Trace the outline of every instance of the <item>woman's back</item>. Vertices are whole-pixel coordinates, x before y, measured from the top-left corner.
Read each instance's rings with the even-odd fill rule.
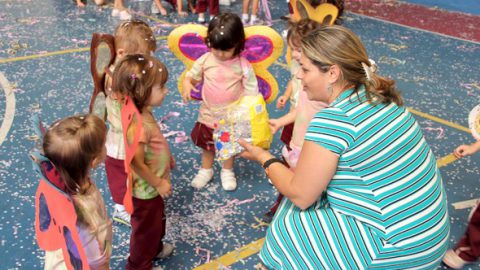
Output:
[[[448,219],[445,195],[440,174],[436,166],[436,161],[415,120],[405,107],[400,107],[392,103],[374,105],[366,100],[364,90],[360,90],[357,95],[351,95],[352,91],[345,91],[330,107],[318,113],[310,125],[306,139],[316,142],[339,155],[338,169],[327,189],[328,200],[333,210],[353,217],[368,225],[389,244],[405,247],[413,244],[411,237],[430,238],[430,229],[441,226],[448,232]]]

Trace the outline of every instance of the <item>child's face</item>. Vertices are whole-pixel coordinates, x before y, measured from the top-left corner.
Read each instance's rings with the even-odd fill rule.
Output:
[[[226,50],[221,50],[212,48],[211,51],[211,52],[218,60],[222,61],[226,61],[232,59],[234,55],[235,48],[233,48]]]
[[[165,85],[161,85],[160,83],[157,83],[153,86],[151,94],[148,101],[148,105],[153,106],[160,106],[168,92],[168,90]]]
[[[291,55],[293,59],[299,62],[301,57],[301,48],[294,45],[290,39],[288,43],[291,49]]]

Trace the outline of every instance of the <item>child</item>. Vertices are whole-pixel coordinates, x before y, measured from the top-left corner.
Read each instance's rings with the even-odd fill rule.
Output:
[[[292,51],[292,57],[291,72],[293,76],[287,87],[287,93],[291,92],[290,99],[291,103],[290,112],[278,119],[272,119],[269,121],[273,134],[281,127],[295,123],[292,127],[292,132],[290,138],[284,138],[282,132],[282,139],[286,144],[282,151],[284,157],[290,167],[294,170],[301,149],[303,144],[303,138],[309,123],[314,114],[329,105],[323,103],[310,101],[302,89],[301,81],[294,76],[300,68],[298,62],[301,56],[301,50],[300,45],[301,39],[321,25],[313,20],[305,19],[292,24],[288,32],[287,39],[289,45]],[[280,97],[277,106],[284,107],[285,98]]]
[[[121,103],[115,93],[111,92],[111,73],[113,73],[116,64],[127,55],[136,53],[147,54],[153,53],[156,49],[156,42],[151,29],[145,22],[138,20],[125,21],[117,27],[114,35],[115,39],[116,57],[114,65],[109,68],[110,74],[106,76],[106,92],[107,96],[106,101],[107,115],[107,119],[109,126],[106,143],[107,151],[107,157],[105,161],[105,166],[108,184],[112,198],[115,204],[114,207],[113,220],[124,225],[130,226],[130,216],[125,210],[123,204],[123,200],[126,190],[126,182],[127,176],[125,172],[124,164],[125,152],[120,114],[121,108]]]
[[[291,73],[293,76],[287,87],[287,92],[291,91],[290,100],[290,112],[278,119],[271,119],[269,122],[272,132],[275,133],[279,128],[284,127],[281,137],[281,139],[285,144],[282,150],[282,155],[285,161],[292,170],[295,169],[303,144],[306,130],[315,113],[328,106],[328,104],[312,101],[308,99],[306,94],[302,89],[301,81],[295,77],[300,67],[298,63],[301,56],[301,50],[300,43],[303,37],[307,36],[311,32],[321,25],[313,20],[303,19],[296,23],[292,23],[288,31],[287,40],[292,52]],[[269,212],[264,215],[266,221],[270,221],[274,214],[283,196],[280,194],[276,202]],[[282,97],[280,97],[277,106],[284,104]]]
[[[471,263],[475,263],[480,256],[480,209],[478,205],[472,210],[466,231],[464,235],[454,248],[447,251],[442,261],[448,266],[454,269],[459,269],[463,268],[465,264]],[[460,145],[455,149],[454,154],[458,159],[466,156],[475,154],[476,152],[480,151],[480,141],[478,141],[469,145]]]
[[[65,187],[65,191],[71,196],[77,215],[77,229],[91,269],[109,269],[109,262],[111,253],[112,235],[112,229],[111,222],[108,218],[102,197],[94,182],[89,178],[89,172],[104,160],[106,152],[105,143],[106,126],[102,120],[93,115],[85,115],[68,117],[53,124],[47,131],[44,137],[43,144],[44,154],[55,167],[60,175],[61,185]],[[61,250],[46,253],[45,262],[45,269],[58,269],[66,267]]]
[[[151,13],[154,14],[160,14],[164,16],[168,15],[167,11],[163,5],[161,0],[153,0],[151,8]],[[173,8],[178,10],[177,11],[178,15],[182,17],[186,17],[188,14],[187,12],[183,11],[183,0],[167,0],[167,1]]]
[[[202,24],[206,22],[205,16],[205,12],[208,6],[209,10],[209,14],[210,18],[209,21],[211,21],[218,13],[219,15],[219,0],[197,0],[196,12],[199,14],[198,17],[198,23]]]
[[[249,20],[249,16],[248,12],[249,10],[250,0],[243,0],[242,7],[242,21],[245,25],[248,24],[253,25],[257,24],[261,24],[261,22],[258,18],[257,16],[259,5],[259,0],[252,0],[252,10],[250,18],[250,23]]]
[[[132,230],[130,240],[130,255],[125,269],[152,269],[152,260],[165,258],[171,255],[174,249],[173,245],[161,242],[165,234],[166,217],[164,213],[165,208],[164,199],[171,195],[170,169],[173,165],[173,160],[167,143],[152,113],[151,108],[160,106],[167,93],[166,83],[168,76],[168,72],[164,64],[150,56],[137,54],[125,56],[115,69],[112,90],[120,97],[129,97],[143,116],[142,122],[131,125],[127,131],[127,138],[129,142],[133,141],[133,134],[135,134],[136,125],[142,125],[142,130],[137,148],[132,163],[134,173],[133,180],[132,198],[134,211],[131,217]]]
[[[204,187],[213,177],[213,166],[215,151],[213,140],[213,126],[214,120],[213,113],[220,111],[226,106],[238,100],[244,95],[258,95],[258,86],[254,71],[250,63],[240,55],[245,43],[245,36],[243,26],[239,17],[232,13],[224,13],[214,18],[209,25],[205,41],[211,51],[201,56],[187,73],[183,86],[182,98],[186,101],[190,99],[190,93],[199,82],[203,80],[202,101],[199,111],[199,117],[191,133],[194,144],[202,149],[202,167],[191,182],[192,187],[199,189]],[[233,169],[234,157],[224,161],[220,176],[223,189],[227,191],[236,190],[237,184]]]

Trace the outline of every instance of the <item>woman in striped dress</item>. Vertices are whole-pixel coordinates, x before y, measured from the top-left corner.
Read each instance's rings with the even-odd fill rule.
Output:
[[[268,230],[265,243],[260,253],[261,260],[270,269],[435,269],[439,264],[448,246],[449,224],[445,192],[435,158],[416,121],[403,105],[403,101],[396,89],[394,81],[377,75],[361,41],[352,31],[340,26],[322,26],[302,40],[301,70],[296,76],[301,79],[309,99],[329,103],[328,107],[318,112],[309,125],[295,173],[290,171],[267,151],[241,141],[246,150],[241,156],[254,160],[262,164],[276,188],[285,196]]]

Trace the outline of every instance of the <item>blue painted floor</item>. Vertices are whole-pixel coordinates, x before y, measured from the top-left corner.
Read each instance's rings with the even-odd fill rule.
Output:
[[[4,93],[8,87],[2,79],[0,95],[0,134],[8,132],[0,147],[0,247],[1,269],[39,269],[43,267],[43,252],[39,250],[34,237],[34,196],[37,183],[27,155],[34,145],[29,118],[37,114],[47,123],[73,114],[86,112],[92,88],[89,66],[89,41],[93,32],[112,32],[119,21],[110,16],[111,7],[99,8],[90,3],[85,9],[78,9],[69,1],[46,0],[39,3],[33,0],[1,0],[0,5],[0,71],[14,90],[8,97]],[[174,136],[168,138],[178,166],[173,173],[174,194],[167,202],[168,226],[166,240],[175,244],[177,250],[172,258],[156,263],[168,269],[190,269],[205,263],[208,256],[214,259],[264,237],[266,228],[257,221],[275,200],[276,193],[257,164],[239,159],[235,166],[239,185],[237,191],[228,193],[221,189],[217,165],[215,179],[203,190],[194,192],[189,183],[199,167],[199,151],[189,142],[175,143]],[[396,79],[408,106],[416,110],[465,127],[469,110],[479,103],[480,85],[480,44],[473,43],[387,23],[347,12],[343,23],[361,37],[370,55],[380,66],[379,73]],[[197,104],[182,105],[176,88],[177,80],[185,66],[168,50],[165,39],[159,39],[156,55],[166,64],[171,75],[167,86],[172,90],[162,106],[154,111],[158,120],[170,112],[178,112],[179,116],[164,121],[168,128],[164,132],[183,131],[189,134],[197,115]],[[480,154],[450,164],[441,168],[450,203],[467,200],[480,197],[479,182]],[[438,159],[450,154],[457,145],[472,142],[473,138],[469,133],[428,118],[416,115],[424,133]],[[127,5],[136,12],[135,16],[145,20],[154,28],[157,38],[168,35],[175,24],[196,20],[195,16],[179,19],[173,14],[166,17],[150,16],[149,1],[126,1]],[[123,269],[128,255],[129,229],[123,226],[114,225],[114,246],[111,264],[111,269]],[[451,238],[452,246],[465,231],[468,210],[456,210],[450,207],[452,227]],[[287,13],[285,1],[276,0],[271,3],[272,16],[275,20],[273,28],[280,32],[287,26],[278,17]],[[92,174],[104,196],[109,212],[113,210],[103,166]],[[274,64],[269,68],[283,90],[290,75],[282,65]],[[232,264],[231,269],[253,269],[260,259],[255,255]],[[271,103],[268,108],[272,117],[278,117],[286,111],[277,111]],[[278,155],[282,144],[276,135],[272,150]],[[241,5],[238,1],[227,9],[240,13]],[[14,116],[12,127],[7,125],[11,112]],[[15,101],[15,109],[12,113],[12,95]],[[480,265],[473,265],[469,269],[480,269]],[[283,56],[278,62],[285,63]]]

